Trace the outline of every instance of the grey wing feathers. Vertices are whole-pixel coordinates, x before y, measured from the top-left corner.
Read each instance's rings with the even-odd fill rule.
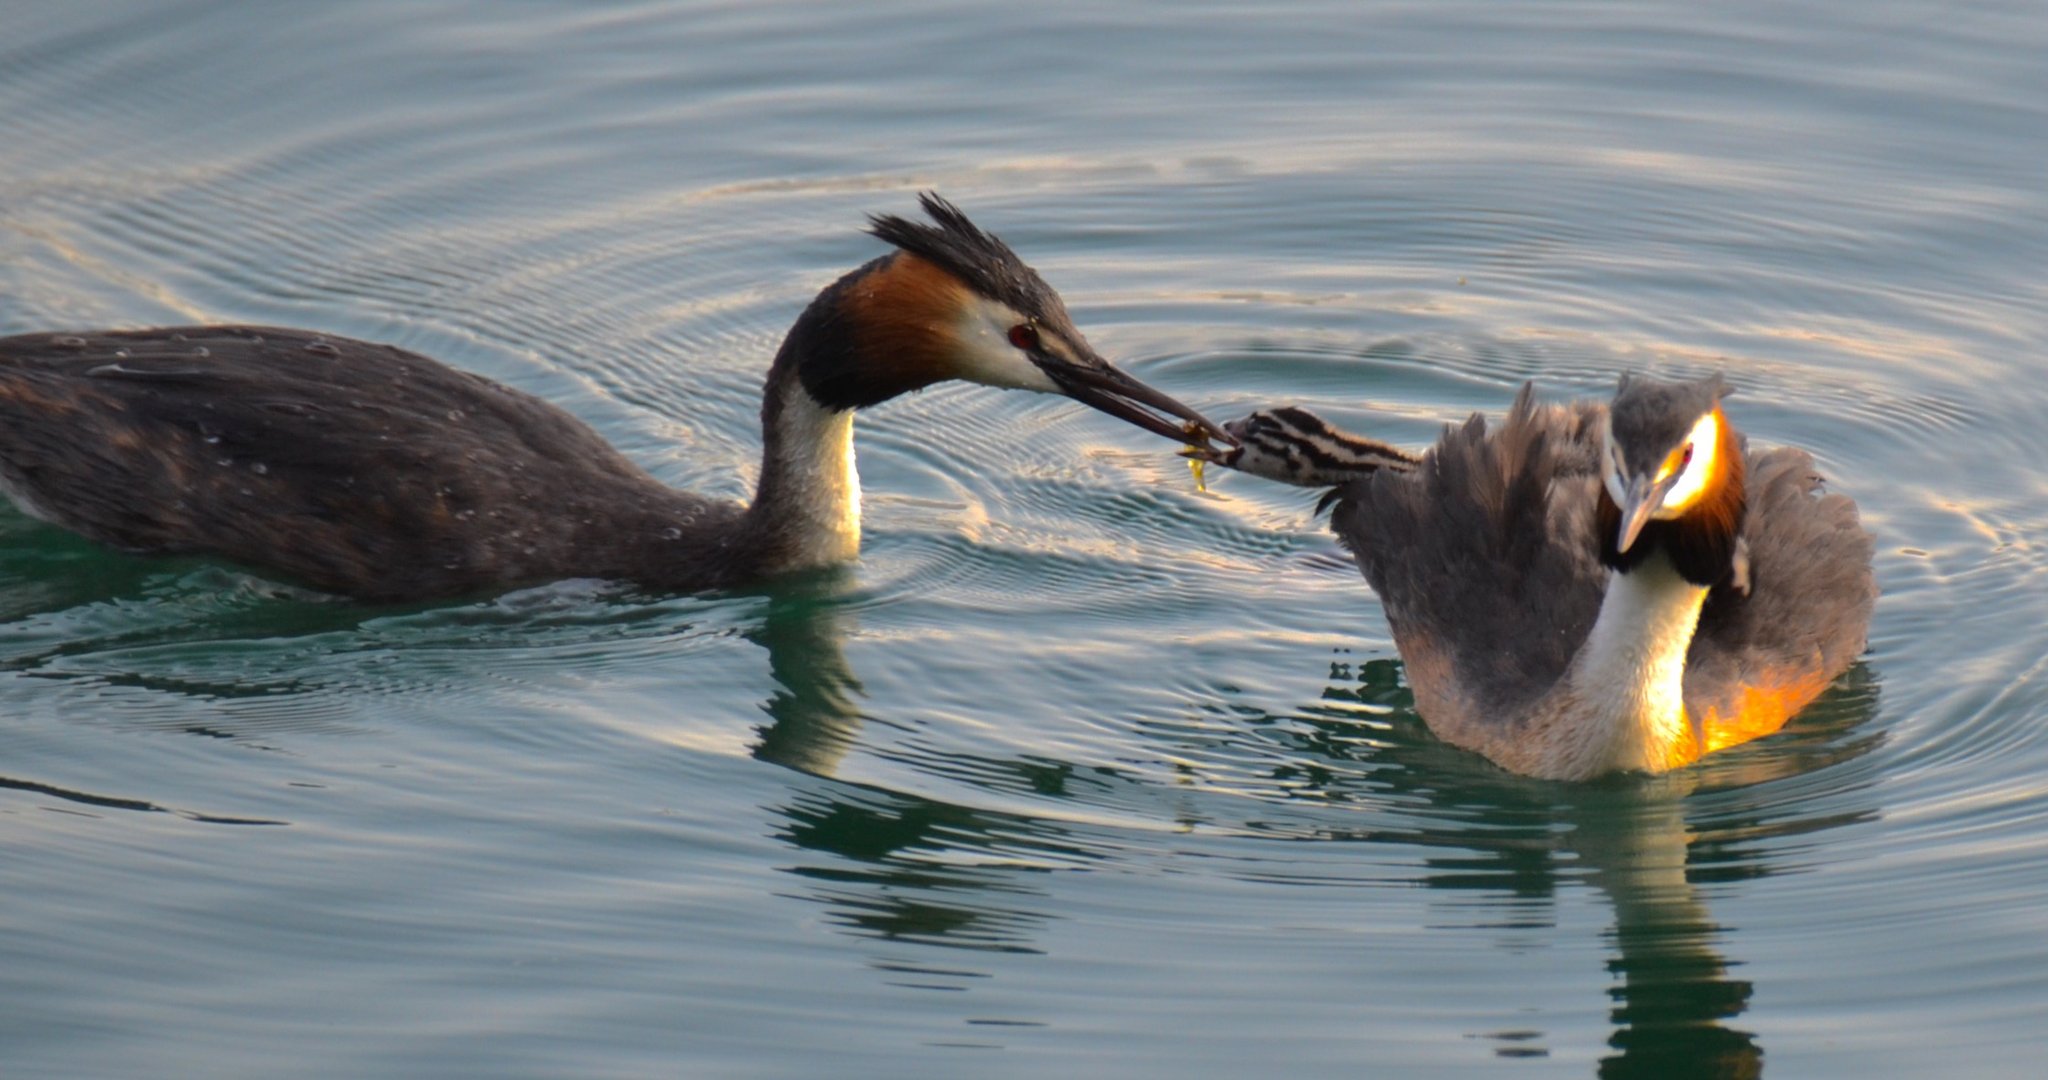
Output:
[[[1749,547],[1751,588],[1748,598],[1724,587],[1713,590],[1703,612],[1688,658],[1684,689],[1688,707],[1697,713],[1712,707],[1731,714],[1742,687],[1816,683],[1846,670],[1865,647],[1867,627],[1877,593],[1872,565],[1873,537],[1861,527],[1854,503],[1845,495],[1824,493],[1813,460],[1807,452],[1788,447],[1750,454],[1747,462],[1748,508],[1743,535]]]
[[[1439,712],[1503,714],[1549,690],[1561,676],[1596,618],[1607,572],[1598,562],[1594,539],[1600,404],[1538,406],[1526,384],[1496,431],[1478,416],[1448,429],[1413,473],[1381,472],[1342,488],[1332,524],[1381,598],[1419,698],[1434,698]]]
[[[395,348],[268,327],[197,327],[84,335],[29,335],[0,339],[0,486],[42,516],[102,542],[130,550],[212,553],[285,572],[314,585],[364,596],[414,597],[546,576],[639,576],[612,553],[634,551],[620,537],[654,536],[693,517],[735,519],[740,510],[663,488],[580,421],[537,398]]]

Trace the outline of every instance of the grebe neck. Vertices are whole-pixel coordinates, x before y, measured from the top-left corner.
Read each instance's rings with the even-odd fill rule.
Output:
[[[1595,624],[1544,709],[1554,732],[1542,742],[1554,749],[1555,759],[1544,773],[1562,779],[1588,778],[1613,770],[1661,771],[1687,760],[1693,735],[1684,706],[1683,681],[1687,655],[1708,589],[1685,580],[1661,546],[1629,571],[1612,573]]]
[[[853,441],[853,410],[823,405],[812,396],[790,368],[779,365],[767,384],[763,412],[764,449],[760,477],[743,532],[745,542],[761,546],[760,554],[783,570],[795,570],[849,561],[859,554],[861,526],[861,495]]]

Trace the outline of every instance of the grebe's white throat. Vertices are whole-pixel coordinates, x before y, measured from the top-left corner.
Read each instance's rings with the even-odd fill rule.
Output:
[[[1582,778],[1618,770],[1662,771],[1683,758],[1690,730],[1683,695],[1685,662],[1708,589],[1685,580],[1664,553],[1658,551],[1629,572],[1612,574],[1594,625],[1563,680],[1540,709],[1554,711],[1555,737],[1568,749],[1550,759],[1557,778]]]
[[[782,387],[783,405],[778,418],[780,438],[773,441],[774,455],[768,467],[779,470],[782,511],[794,546],[789,568],[803,569],[853,560],[859,554],[861,530],[861,495],[853,436],[854,412],[822,406],[796,382]]]

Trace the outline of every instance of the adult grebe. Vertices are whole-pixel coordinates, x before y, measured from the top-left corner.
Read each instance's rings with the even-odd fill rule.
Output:
[[[1332,526],[1381,598],[1420,714],[1435,734],[1519,774],[1579,780],[1618,770],[1665,771],[1693,762],[1705,753],[1774,732],[1846,670],[1863,648],[1874,601],[1873,544],[1847,496],[1822,494],[1811,456],[1791,447],[1750,453],[1721,410],[1721,379],[1672,383],[1624,376],[1611,404],[1538,405],[1526,384],[1497,431],[1476,414],[1420,456],[1344,433],[1298,407],[1264,411],[1228,425],[1243,441],[1240,449],[1191,449],[1187,454],[1271,479],[1310,486],[1336,485]]]
[[[0,486],[25,512],[121,549],[217,555],[332,591],[375,600],[423,599],[568,577],[620,578],[667,590],[717,589],[857,555],[861,504],[851,439],[853,411],[949,378],[1065,395],[1180,442],[1189,426],[1229,442],[1232,437],[1194,411],[1112,367],[1090,348],[1054,291],[999,240],[933,193],[920,199],[931,225],[892,216],[871,217],[871,233],[896,247],[825,288],[794,323],[767,375],[762,412],[765,451],[755,499],[748,506],[664,487],[567,412],[529,395],[397,348],[297,330],[232,325],[0,338]]]

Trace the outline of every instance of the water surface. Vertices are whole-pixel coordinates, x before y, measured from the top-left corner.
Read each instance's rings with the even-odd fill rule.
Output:
[[[878,250],[859,225],[937,187],[1039,266],[1104,353],[1221,419],[1286,400],[1413,445],[1534,378],[1553,397],[1604,394],[1622,370],[1728,374],[1731,418],[1757,441],[1808,446],[1877,536],[1881,599],[1867,657],[1788,732],[1671,777],[1573,786],[1520,781],[1433,741],[1414,714],[1380,609],[1299,493],[1213,472],[1205,494],[1159,440],[1066,401],[947,385],[861,418],[868,543],[857,567],[741,593],[675,597],[577,581],[466,603],[383,609],[316,597],[216,563],[114,555],[0,508],[0,1071],[27,1076],[1252,1075],[2027,1076],[2039,1067],[2048,1006],[2048,620],[2043,620],[2048,309],[2048,12],[2022,3],[1125,5],[365,3],[314,8],[195,3],[13,4],[0,54],[0,332],[197,321],[275,322],[400,343],[562,403],[667,482],[740,497],[755,476],[757,385],[784,328],[817,289]]]

